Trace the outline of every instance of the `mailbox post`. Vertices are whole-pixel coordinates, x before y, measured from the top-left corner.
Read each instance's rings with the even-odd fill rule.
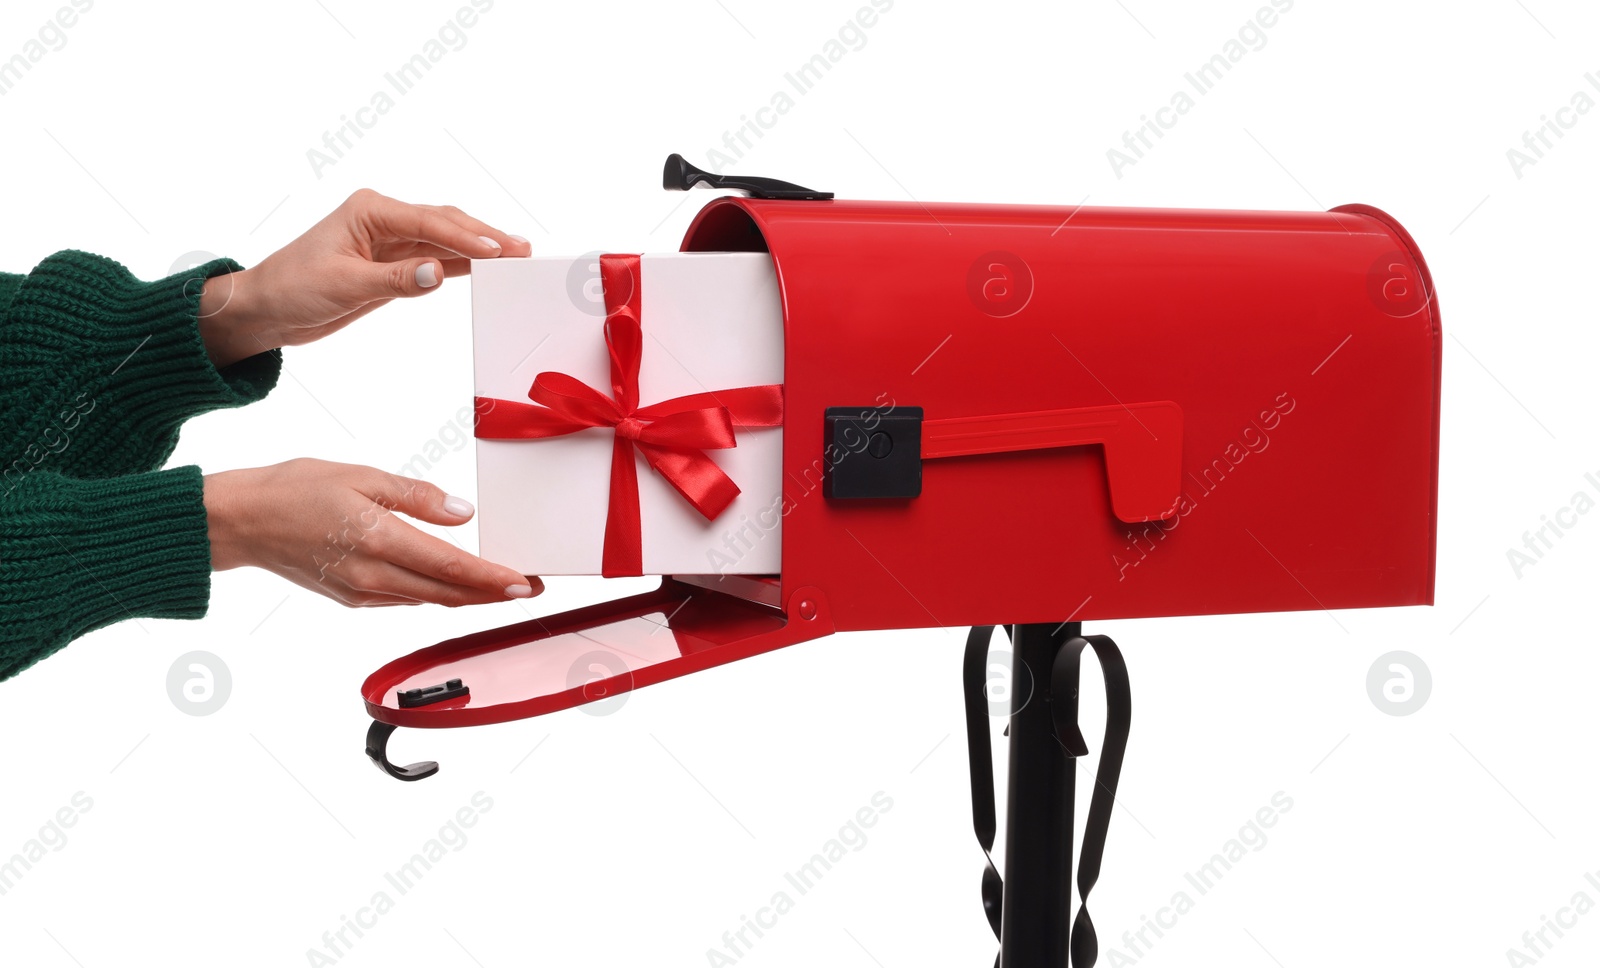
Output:
[[[1065,642],[1080,635],[1075,623],[1063,623],[1058,632],[1044,625],[1021,625],[1013,632],[1013,684],[1032,679],[1033,689],[1012,691],[1007,801],[1010,822],[1006,830],[1005,875],[1008,889],[1003,894],[1001,940],[1001,968],[1067,963],[1073,861],[1072,824],[1075,796],[1073,764],[1057,741],[1051,715],[1063,706],[1061,716],[1076,723],[1077,695],[1042,694],[1049,679],[1037,677],[1032,670],[1051,670]]]

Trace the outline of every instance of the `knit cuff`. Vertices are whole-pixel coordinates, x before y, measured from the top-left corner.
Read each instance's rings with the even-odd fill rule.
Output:
[[[8,315],[13,321],[44,324],[30,328],[38,340],[63,340],[76,368],[88,361],[90,372],[103,377],[131,428],[165,429],[212,409],[241,406],[264,397],[275,386],[281,371],[281,351],[269,350],[220,369],[212,364],[199,331],[199,303],[205,280],[243,268],[230,259],[217,259],[154,282],[141,282],[115,260],[69,249],[46,258],[29,275],[13,297]]]
[[[100,480],[80,480],[42,471],[25,473],[0,485],[0,531],[6,552],[0,563],[0,680],[13,675],[88,631],[130,618],[196,619],[206,614],[210,588],[210,550],[201,469],[188,467]]]

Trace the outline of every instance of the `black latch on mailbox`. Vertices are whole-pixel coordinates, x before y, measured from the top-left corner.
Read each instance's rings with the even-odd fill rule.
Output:
[[[444,683],[421,688],[413,688],[397,691],[398,704],[400,708],[413,708],[464,696],[470,695],[470,690],[461,679],[451,679]]]
[[[830,407],[825,410],[824,449],[824,496],[833,499],[899,499],[914,498],[920,495],[922,478],[922,437],[923,411],[921,407],[899,406],[886,415],[874,407]]]

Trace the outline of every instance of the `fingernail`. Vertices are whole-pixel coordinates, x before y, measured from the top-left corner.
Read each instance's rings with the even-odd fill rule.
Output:
[[[527,238],[517,235],[509,235],[508,237],[514,241],[525,244],[531,244]]]
[[[527,598],[532,596],[532,587],[527,584],[514,584],[507,586],[504,590],[506,595],[511,598]]]
[[[430,288],[438,284],[438,280],[435,265],[430,262],[419,266],[416,271],[416,283],[423,288]]]
[[[480,240],[498,251],[502,248],[501,244],[495,239],[485,236],[479,236]]]
[[[451,514],[463,517],[470,517],[474,512],[474,506],[466,500],[455,496],[447,496],[443,503],[444,509]]]

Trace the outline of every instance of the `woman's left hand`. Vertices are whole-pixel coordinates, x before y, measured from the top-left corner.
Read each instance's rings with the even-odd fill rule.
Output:
[[[484,224],[453,207],[407,204],[363,188],[303,235],[251,269],[207,279],[200,302],[200,330],[210,357],[218,368],[273,348],[305,344],[329,335],[393,299],[421,295],[437,288],[444,278],[467,274],[470,260],[531,254],[529,242]]]

